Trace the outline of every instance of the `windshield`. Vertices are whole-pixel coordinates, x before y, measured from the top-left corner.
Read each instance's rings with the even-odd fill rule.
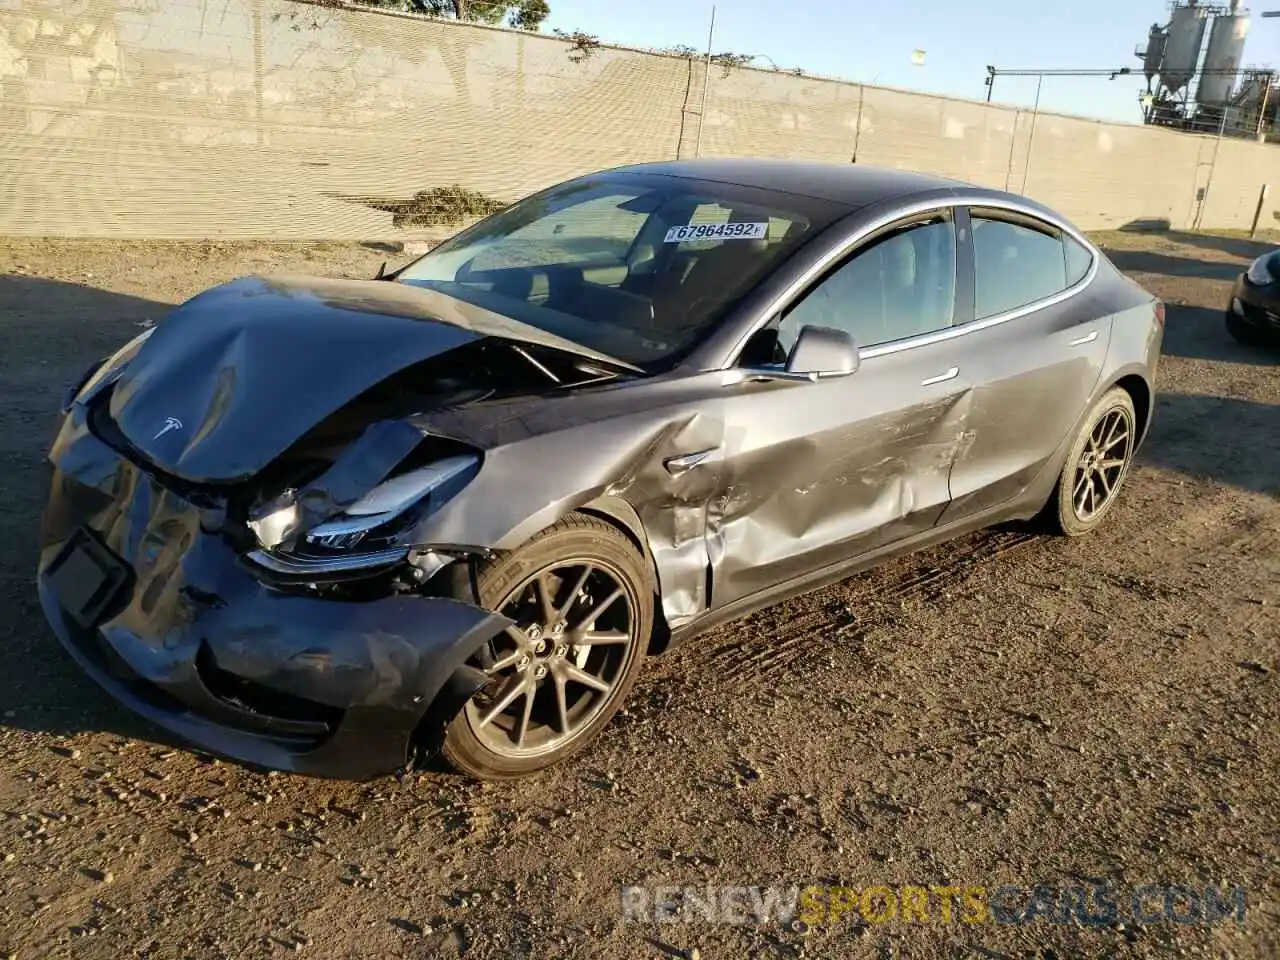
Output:
[[[699,181],[668,178],[624,176],[578,180],[527,199],[475,225],[407,267],[397,279],[433,289],[511,317],[641,367],[659,364],[692,346],[723,317],[727,310],[832,216],[814,213],[815,203],[804,198]]]

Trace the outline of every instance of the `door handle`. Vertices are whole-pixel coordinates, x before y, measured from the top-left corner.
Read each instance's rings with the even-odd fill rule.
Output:
[[[718,448],[713,447],[702,451],[670,457],[664,460],[664,466],[673,477],[685,473],[702,462]]]
[[[958,376],[959,371],[959,367],[952,367],[944,373],[920,381],[922,386],[927,386],[947,381],[953,379]]]
[[[1098,337],[1098,331],[1094,330],[1086,335],[1071,340],[1069,345],[1074,346],[1084,345],[1095,341]]]

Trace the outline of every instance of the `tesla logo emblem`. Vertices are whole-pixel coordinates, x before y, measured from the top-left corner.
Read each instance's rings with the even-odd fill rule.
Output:
[[[166,418],[164,427],[154,435],[153,440],[157,440],[164,435],[171,431],[183,429],[183,424],[180,419],[173,417]]]

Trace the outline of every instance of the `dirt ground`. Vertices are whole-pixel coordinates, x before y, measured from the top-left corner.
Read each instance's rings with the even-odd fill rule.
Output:
[[[200,288],[247,272],[279,269],[369,277],[386,255],[374,246],[0,241],[0,644],[0,957],[258,958],[291,951],[317,957],[553,956],[560,957],[1277,957],[1280,948],[1280,357],[1236,346],[1220,320],[1231,278],[1261,247],[1234,237],[1114,234],[1102,238],[1119,264],[1169,303],[1166,351],[1152,433],[1119,506],[1099,534],[1071,542],[1003,528],[927,551],[725,627],[649,664],[628,708],[585,755],[528,783],[483,787],[439,771],[357,785],[265,775],[183,749],[114,704],[71,664],[44,625],[31,582],[46,479],[42,461],[62,392],[82,367]],[[1245,889],[1245,921],[1138,923],[1122,914],[1106,925],[1029,923],[913,921],[757,924],[623,922],[618,885],[748,885],[1065,887],[1109,883],[1123,893],[1148,884]]]

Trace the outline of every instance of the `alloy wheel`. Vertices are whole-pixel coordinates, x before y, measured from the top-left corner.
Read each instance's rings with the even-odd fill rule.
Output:
[[[1112,408],[1099,418],[1093,429],[1077,463],[1073,478],[1072,503],[1076,517],[1082,522],[1089,522],[1109,507],[1115,496],[1133,447],[1134,430],[1132,418],[1126,409]]]
[[[478,664],[490,681],[467,705],[464,713],[475,736],[494,753],[513,758],[536,756],[559,749],[583,733],[608,705],[617,686],[625,677],[635,643],[638,601],[620,572],[601,560],[572,559],[545,566],[518,584],[496,608],[514,623],[477,655]]]

